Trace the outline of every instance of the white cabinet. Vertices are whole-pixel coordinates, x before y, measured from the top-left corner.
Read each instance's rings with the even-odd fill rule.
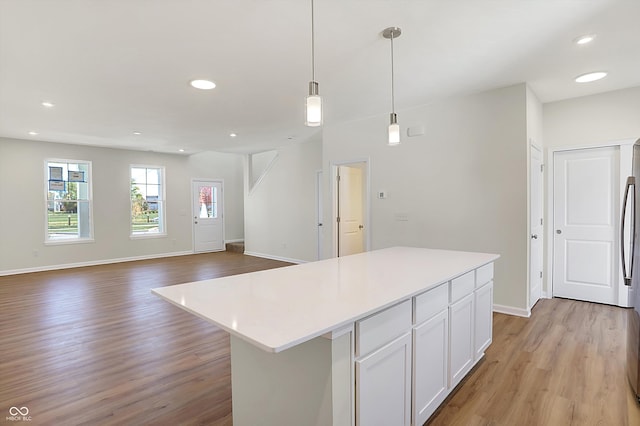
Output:
[[[453,389],[470,370],[472,368],[474,360],[474,294],[470,293],[458,301],[450,305],[449,310],[449,333],[450,343],[449,388]]]
[[[411,417],[411,382],[412,336],[411,332],[412,322],[412,300],[408,299],[382,311],[356,322],[355,327],[356,334],[355,361],[356,387],[356,424],[364,426],[375,425],[410,425]]]
[[[368,355],[356,361],[356,424],[362,426],[386,426],[391,425],[410,426],[411,394],[411,333],[406,333],[392,342]]]
[[[475,291],[475,315],[474,358],[477,362],[484,354],[484,352],[492,342],[493,294],[493,281],[490,281]]]
[[[423,425],[484,354],[492,339],[493,280],[493,264],[487,264],[475,270],[469,271],[413,297],[355,323],[355,424],[360,426]]]
[[[445,303],[444,309],[430,319],[415,327],[413,331],[413,385],[412,389],[413,403],[413,425],[422,425],[444,400],[448,393],[448,383],[447,378],[449,329],[448,320],[448,311]]]
[[[387,344],[396,338],[410,331],[412,326],[412,304],[410,299],[356,322],[355,326],[356,332],[356,357],[364,356],[381,347]]]
[[[475,297],[474,301],[475,315],[474,324],[475,328],[474,335],[474,359],[476,362],[483,357],[485,351],[492,342],[493,310],[493,286],[494,266],[492,262],[481,267],[476,270]]]

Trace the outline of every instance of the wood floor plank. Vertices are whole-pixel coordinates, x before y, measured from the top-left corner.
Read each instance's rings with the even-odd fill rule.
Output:
[[[226,332],[151,295],[150,288],[284,266],[281,262],[224,252],[2,277],[0,281],[0,424],[4,422],[10,406],[29,407],[32,425],[232,425],[229,337]],[[626,310],[615,307],[560,299],[540,300],[529,319],[494,313],[494,340],[484,359],[430,421],[431,425],[462,426],[558,426],[563,425],[640,426],[640,409],[631,394],[624,370],[626,339]]]

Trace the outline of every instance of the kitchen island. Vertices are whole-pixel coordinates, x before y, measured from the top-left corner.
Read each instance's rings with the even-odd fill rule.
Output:
[[[181,308],[217,325],[231,334],[233,425],[396,425],[422,424],[483,355],[491,340],[493,280],[493,263],[499,255],[403,247],[395,247],[355,255],[264,271],[153,289],[154,293]]]

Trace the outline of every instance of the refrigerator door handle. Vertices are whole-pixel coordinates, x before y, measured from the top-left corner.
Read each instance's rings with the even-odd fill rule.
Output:
[[[631,287],[631,282],[633,271],[633,259],[635,247],[635,240],[636,236],[635,229],[632,229],[632,251],[630,254],[630,259],[629,274],[627,277],[625,247],[625,222],[628,199],[628,197],[631,187],[634,187],[634,194],[632,208],[635,210],[635,176],[631,176],[627,178],[622,208],[621,227],[620,225],[621,233],[620,237],[621,245],[621,255],[622,269],[624,280],[624,284]],[[632,212],[632,219],[635,215],[635,211],[633,211]]]

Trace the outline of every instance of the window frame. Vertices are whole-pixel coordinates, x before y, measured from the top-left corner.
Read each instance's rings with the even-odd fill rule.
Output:
[[[74,244],[91,243],[95,242],[94,235],[93,189],[92,172],[92,161],[88,160],[67,159],[57,158],[45,158],[43,172],[44,206],[44,245],[59,245]],[[62,163],[67,165],[67,171],[70,164],[84,164],[87,168],[85,175],[85,180],[87,184],[87,198],[81,200],[75,199],[76,203],[82,202],[86,202],[88,206],[89,236],[83,237],[79,235],[79,229],[77,236],[57,238],[50,238],[49,221],[49,172],[50,163]],[[68,182],[68,176],[61,177],[67,186]]]
[[[133,240],[138,239],[161,238],[167,236],[166,203],[166,166],[142,164],[130,164],[129,167],[129,222],[129,237]],[[145,232],[134,233],[133,224],[133,217],[132,213],[133,209],[133,198],[131,197],[132,177],[132,171],[134,168],[141,169],[153,169],[160,170],[159,188],[157,201],[161,206],[158,216],[162,231],[153,233]],[[144,185],[148,185],[146,181]]]

